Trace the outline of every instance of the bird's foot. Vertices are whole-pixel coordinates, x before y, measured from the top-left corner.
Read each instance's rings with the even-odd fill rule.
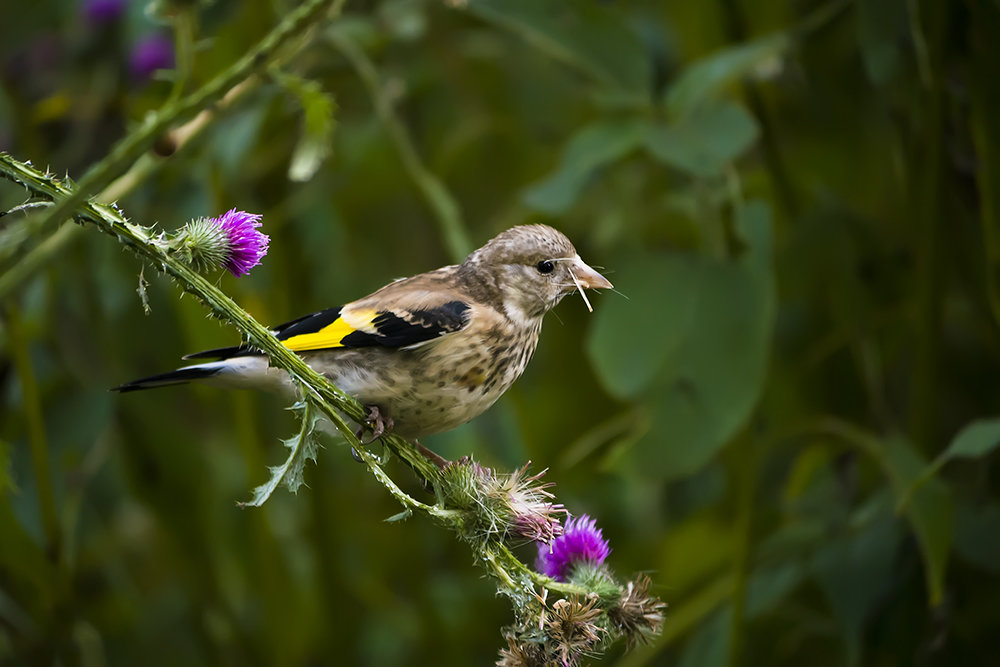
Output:
[[[447,459],[446,459],[414,440],[414,444],[420,453],[426,458],[436,465],[440,469],[444,469],[453,463]]]
[[[378,405],[371,405],[366,407],[368,408],[368,414],[363,422],[356,431],[355,435],[362,444],[368,444],[391,432],[393,428],[394,423],[391,417],[384,417],[381,413]],[[362,436],[367,427],[371,432],[371,436],[369,440],[365,441]]]
[[[394,423],[391,417],[383,417],[377,405],[368,406],[369,412],[366,421],[367,425],[372,429],[372,440],[376,440],[383,435],[392,431]]]
[[[383,417],[377,405],[371,405],[366,407],[368,408],[368,413],[364,421],[355,432],[355,436],[362,444],[366,445],[371,443],[392,431],[394,423],[391,417]],[[355,461],[359,462],[363,462],[363,460],[355,448],[351,446],[351,454]],[[366,429],[371,430],[371,436],[367,441],[363,437],[364,433]]]

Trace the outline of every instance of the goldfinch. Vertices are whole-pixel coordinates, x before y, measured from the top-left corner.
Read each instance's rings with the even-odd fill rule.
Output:
[[[547,225],[527,225],[510,228],[476,250],[461,263],[395,281],[365,297],[345,305],[316,312],[273,328],[276,337],[332,382],[370,408],[377,435],[386,426],[405,438],[414,439],[456,428],[487,410],[520,377],[535,349],[544,316],[568,294],[578,290],[586,301],[585,288],[612,288],[610,281],[583,262],[567,237]],[[222,387],[267,389],[293,395],[296,390],[285,372],[270,366],[267,357],[247,344],[191,354],[184,359],[217,359],[126,383],[116,389],[123,392],[197,381]]]

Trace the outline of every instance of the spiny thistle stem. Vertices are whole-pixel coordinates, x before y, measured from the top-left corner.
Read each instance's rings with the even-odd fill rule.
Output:
[[[641,581],[621,587],[599,563],[581,570],[586,576],[561,582],[530,569],[511,552],[505,542],[513,532],[500,511],[477,517],[475,508],[485,500],[495,500],[497,489],[504,490],[517,507],[527,508],[539,525],[546,523],[557,505],[544,505],[551,496],[535,476],[527,477],[523,468],[497,487],[495,473],[478,468],[475,463],[453,463],[471,469],[464,479],[479,480],[480,486],[451,509],[442,500],[456,498],[463,490],[449,487],[449,473],[425,458],[414,445],[395,435],[383,436],[382,442],[436,489],[438,504],[430,505],[410,497],[385,473],[379,462],[361,443],[343,417],[364,424],[367,412],[359,402],[318,374],[233,301],[166,247],[160,236],[128,221],[117,207],[85,201],[71,215],[77,220],[94,224],[151,265],[172,277],[185,291],[195,296],[215,315],[233,325],[245,335],[248,342],[266,354],[273,365],[286,371],[301,391],[306,404],[301,439],[309,435],[311,408],[319,411],[331,421],[375,477],[408,512],[418,511],[452,530],[470,546],[478,562],[492,577],[499,591],[511,600],[518,622],[504,631],[510,647],[501,651],[502,664],[516,664],[514,656],[527,651],[557,658],[566,664],[575,664],[578,656],[592,651],[622,635],[630,645],[648,640],[662,626],[662,602],[647,594],[648,582]],[[0,175],[21,184],[36,195],[67,200],[79,191],[73,186],[0,152]],[[566,596],[547,607],[545,590]],[[558,623],[543,623],[546,613],[566,616]],[[266,495],[249,503],[260,504],[270,492],[265,489]],[[586,529],[599,532],[590,521]]]

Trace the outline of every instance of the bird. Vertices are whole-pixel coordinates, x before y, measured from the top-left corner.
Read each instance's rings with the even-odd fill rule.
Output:
[[[317,371],[366,406],[374,438],[387,431],[412,440],[453,429],[487,411],[524,371],[537,345],[544,315],[566,296],[578,290],[590,310],[585,289],[612,289],[608,279],[584,262],[568,238],[551,226],[536,224],[511,227],[469,254],[463,262],[394,281],[364,297],[341,306],[318,311],[272,328],[275,337]],[[285,371],[270,365],[267,355],[247,344],[198,352],[182,358],[200,362],[123,384],[114,390],[124,392],[195,382],[222,387],[261,389],[295,397],[298,391]]]

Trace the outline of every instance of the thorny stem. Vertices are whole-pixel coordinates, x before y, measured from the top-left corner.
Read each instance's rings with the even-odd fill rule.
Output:
[[[375,458],[359,441],[343,416],[363,424],[368,413],[361,404],[316,372],[213,284],[165,251],[145,228],[129,222],[116,207],[88,201],[72,213],[75,219],[93,224],[102,231],[113,236],[142,259],[175,279],[183,290],[195,296],[216,316],[230,323],[243,333],[249,342],[267,355],[273,365],[285,370],[300,388],[305,398],[335,425],[349,445],[355,449],[374,476],[405,508],[425,514],[437,522],[456,530],[463,519],[463,512],[420,502],[402,491],[381,467]],[[497,582],[501,591],[515,601],[523,601],[534,593],[534,585],[565,594],[585,594],[590,591],[581,586],[555,581],[528,568],[499,540],[490,539],[473,547],[477,556]],[[0,152],[0,175],[23,185],[34,194],[54,199],[73,197],[74,187]],[[423,478],[436,486],[442,483],[443,477],[440,469],[424,457],[414,445],[396,435],[382,437],[384,444]]]

